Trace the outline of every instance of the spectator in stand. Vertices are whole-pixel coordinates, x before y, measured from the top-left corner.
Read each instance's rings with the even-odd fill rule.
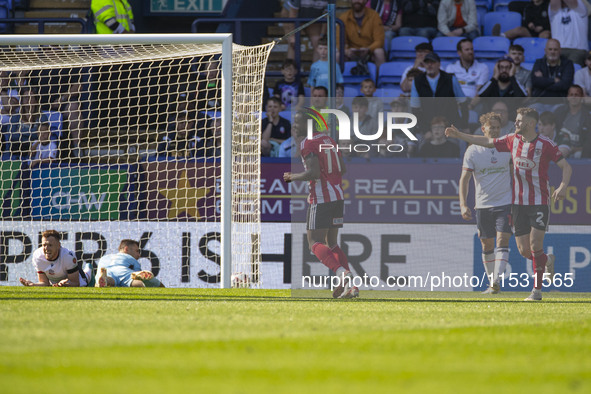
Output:
[[[476,6],[474,0],[442,0],[439,6],[437,15],[439,32],[437,36],[443,36],[458,37],[462,36],[472,40],[479,36],[479,28],[477,18]]]
[[[369,105],[369,101],[366,97],[360,96],[354,98],[352,102],[352,112],[358,114],[358,129],[360,133],[366,136],[376,135],[378,127],[378,119],[373,117],[368,111]],[[365,153],[359,153],[351,152],[348,156],[354,156],[368,158],[372,156],[374,152],[370,151]],[[359,140],[354,136],[352,136],[352,143],[360,143],[364,141]]]
[[[390,42],[400,29],[402,25],[402,15],[398,10],[398,4],[399,0],[368,0],[365,6],[376,11],[381,18],[384,30],[385,40],[385,48],[389,53],[390,47]]]
[[[371,79],[365,79],[361,84],[361,88],[360,90],[362,94],[367,100],[368,104],[368,108],[367,113],[374,119],[378,119],[380,112],[383,112],[383,102],[380,98],[372,96],[376,90],[375,82]]]
[[[393,140],[391,141],[387,140],[387,133],[383,133],[378,142],[386,146],[392,144],[397,144],[402,146],[404,149],[399,152],[392,152],[385,149],[381,149],[377,153],[377,157],[397,157],[401,158],[408,157],[414,157],[418,150],[418,146],[423,139],[423,135],[419,133],[414,134],[418,139],[418,141],[409,140],[403,133],[397,132],[393,134]],[[390,104],[390,111],[394,113],[405,113],[409,112],[408,103],[408,99],[404,98],[396,98]],[[410,120],[406,118],[394,118],[394,123],[399,124],[407,124]]]
[[[583,88],[577,85],[572,85],[568,90],[567,99],[567,103],[556,110],[556,118],[560,128],[557,139],[558,146],[564,157],[580,158],[583,147],[590,134],[591,124],[591,115],[583,106],[583,96],[584,98]]]
[[[273,93],[274,96],[280,98],[283,104],[282,110],[289,110],[293,108],[298,109],[303,105],[305,98],[305,92],[304,87],[300,79],[297,66],[293,60],[288,58],[284,62],[281,70],[283,78],[276,83]]]
[[[448,140],[445,134],[445,129],[450,125],[445,117],[436,116],[431,121],[431,138],[429,141],[425,141],[420,148],[418,156],[425,158],[460,158],[460,150],[458,145]]]
[[[40,107],[37,92],[33,89],[29,88],[25,88],[20,90],[21,103],[19,114],[18,131],[18,149],[15,153],[21,157],[26,157],[30,153],[31,145],[38,137],[37,131],[38,132],[40,116]]]
[[[514,45],[516,44],[510,46],[509,51],[509,56],[512,58],[516,68],[515,77],[520,84],[525,87],[527,95],[531,96],[532,91],[531,74],[531,70],[526,69],[520,66],[524,61],[524,48],[520,45]]]
[[[81,100],[82,86],[80,83],[73,83],[68,87],[68,91],[59,97],[56,103],[63,118],[64,125],[63,128],[67,129],[68,135],[67,140],[69,144],[67,147],[70,154],[69,156],[78,157],[80,156],[81,134],[86,128],[86,120],[83,115],[82,110],[82,98]]]
[[[345,103],[344,97],[344,93],[345,89],[343,84],[337,84],[336,87],[336,95],[335,99],[336,103],[336,109],[339,110],[343,111],[345,113],[349,116],[351,115],[351,110]]]
[[[328,0],[284,0],[284,7],[287,11],[287,16],[291,18],[299,18],[314,19],[322,15],[326,12]],[[316,50],[320,39],[327,29],[325,23],[315,23],[304,29],[304,30],[309,38],[313,48],[313,57],[314,61],[318,60],[318,54]],[[295,46],[295,35],[288,37],[288,47],[287,58],[294,59],[295,55],[294,44]],[[290,23],[285,25],[285,30],[286,34],[292,31],[296,27]]]
[[[408,80],[407,79],[408,74],[411,69],[417,69],[425,73],[424,57],[429,53],[433,52],[433,48],[431,43],[419,43],[415,48],[415,60],[413,65],[406,68],[403,73],[401,77],[401,82],[400,86],[402,91],[405,93],[410,93],[412,85],[412,81]]]
[[[475,97],[480,89],[489,79],[489,71],[486,65],[475,60],[473,45],[471,39],[463,39],[457,43],[457,52],[459,56],[459,60],[452,64],[449,64],[446,68],[446,73],[454,74],[461,86],[466,97]]]
[[[385,62],[384,39],[384,31],[381,19],[377,12],[372,9],[365,7],[366,0],[351,0],[351,9],[338,17],[343,21],[345,29],[345,56],[346,60],[365,61],[372,60],[378,67]]]
[[[30,167],[34,168],[43,163],[49,163],[58,158],[59,151],[58,144],[55,140],[51,141],[51,133],[49,120],[46,115],[42,115],[41,117],[39,129],[39,139],[33,143],[31,150],[31,162]]]
[[[588,52],[587,57],[585,61],[586,66],[575,72],[574,77],[574,84],[581,86],[584,90],[586,96],[591,98],[591,52]]]
[[[561,49],[560,42],[555,39],[549,39],[545,48],[545,57],[536,60],[532,70],[532,97],[565,97],[569,87],[573,84],[574,70],[573,62],[564,56],[561,56]]]
[[[478,93],[478,97],[526,97],[525,88],[519,84],[515,77],[516,68],[511,57],[507,55],[498,60],[494,67],[493,76],[490,81],[481,88]]]
[[[425,37],[431,40],[437,35],[437,24],[439,0],[399,0],[399,11],[401,14],[401,22],[402,26],[399,31],[399,36],[420,36]]]
[[[501,101],[495,101],[491,108],[489,112],[494,112],[500,116],[501,127],[500,134],[501,137],[505,135],[514,133],[515,129],[514,123],[511,118],[514,116],[515,110],[509,108],[507,102],[510,102],[510,100],[505,100]],[[482,130],[479,126],[472,134],[479,135],[483,135]]]
[[[540,119],[538,127],[539,134],[544,136],[551,140],[551,141],[556,142],[558,136],[556,128],[557,124],[556,123],[556,119],[555,114],[549,111],[545,111],[540,115]]]
[[[402,97],[410,97],[411,94],[412,84],[415,78],[422,74],[426,73],[417,68],[412,68],[406,75],[405,79],[402,81],[406,84],[404,88],[400,87],[404,91],[399,95]],[[408,91],[404,90],[408,88]]]
[[[417,76],[412,83],[410,103],[413,111],[419,120],[419,130],[424,123],[429,125],[423,128],[430,127],[430,122],[433,117],[439,115],[445,115],[448,119],[452,119],[452,123],[457,125],[461,119],[458,104],[464,102],[465,95],[456,77],[452,74],[440,70],[440,57],[435,53],[430,53],[425,56],[424,62],[426,69],[425,73]],[[458,100],[441,100],[437,106],[433,106],[433,101],[428,99],[436,97],[452,97],[461,98]],[[422,102],[422,98],[426,98],[426,102]]]
[[[272,97],[267,101],[266,110],[267,117],[262,120],[262,128],[261,151],[262,155],[276,157],[278,153],[279,145],[291,136],[291,126],[290,121],[280,116],[279,114],[281,107],[281,100],[275,97]]]
[[[281,144],[279,148],[278,157],[283,158],[294,158],[300,156],[300,147],[297,143],[296,139],[293,138],[293,135],[298,135],[299,128],[307,128],[306,122],[307,118],[302,112],[299,111],[294,114],[294,120],[292,126],[292,136],[286,140]]]
[[[501,33],[501,28],[500,24],[493,25],[492,36],[503,36],[511,40],[521,37],[532,37],[549,38],[551,37],[550,28],[550,23],[548,13],[549,0],[533,0],[523,8],[522,26],[511,29]]]
[[[195,136],[196,122],[190,118],[189,114],[186,110],[180,112],[176,117],[174,130],[164,137],[159,147],[159,151],[167,154],[168,157],[179,158],[190,158],[195,156],[195,152],[197,148],[196,140]]]
[[[550,0],[549,13],[552,37],[558,41],[564,55],[573,62],[583,66],[589,49],[588,42],[588,10],[584,1],[578,0]]]
[[[310,71],[307,84],[312,87],[321,86],[328,88],[329,80],[328,50],[326,37],[322,37],[318,42],[317,51],[319,59],[311,65]],[[340,84],[344,82],[339,65],[336,65],[336,82]]]

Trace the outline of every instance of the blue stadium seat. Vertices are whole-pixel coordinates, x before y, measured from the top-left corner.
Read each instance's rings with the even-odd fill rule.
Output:
[[[479,58],[496,59],[501,57],[508,53],[509,48],[510,44],[510,40],[504,37],[486,36],[482,36],[476,38],[473,42],[475,57]]]
[[[531,71],[533,67],[534,63],[532,62],[524,62],[519,65],[523,68]]]
[[[349,98],[358,96],[360,93],[360,86],[358,83],[357,85],[351,86],[345,86],[344,93],[344,97]]]
[[[574,67],[574,71],[576,72],[582,68],[582,66],[581,65],[577,63],[573,63]]]
[[[480,28],[480,33],[482,33],[482,28],[484,20],[484,14],[485,16],[487,12],[488,14],[488,9],[486,7],[482,6],[477,6],[476,10],[477,12],[477,21],[478,25]]]
[[[492,35],[492,29],[495,24],[500,24],[502,33],[513,28],[521,26],[521,22],[522,18],[521,14],[514,12],[488,12],[484,17],[483,33],[486,37]]]
[[[394,99],[398,97],[399,97],[402,92],[402,91],[399,87],[391,86],[393,87],[379,88],[374,93],[374,97],[379,97],[384,99],[383,101],[388,104]]]
[[[524,52],[525,62],[534,62],[545,55],[544,50],[548,39],[543,38],[533,37],[522,37],[514,40],[514,45],[520,45],[524,48]]]
[[[513,2],[529,2],[532,0],[494,0],[494,4],[492,8],[495,12],[500,12],[509,11],[509,4]]]
[[[432,44],[435,52],[442,58],[454,58],[454,59],[458,57],[457,50],[457,43],[464,38],[462,37],[449,37],[437,37],[433,39]]]
[[[488,67],[489,71],[489,76],[491,79],[494,73],[494,68],[496,64],[496,61],[484,61],[481,63],[483,63]]]
[[[391,40],[390,47],[389,60],[406,59],[414,59],[416,55],[415,50],[416,45],[423,43],[430,42],[427,38],[419,36],[398,36],[400,37],[395,37]]]
[[[484,7],[488,10],[491,10],[492,8],[492,0],[475,0],[475,3],[477,7]]]
[[[5,1],[7,0],[0,0],[0,18],[8,18],[12,16],[12,4],[11,0]],[[8,24],[3,23],[1,24],[0,25],[0,34],[2,34],[9,33],[12,27]]]
[[[400,62],[389,62],[385,63],[380,67],[378,80],[377,87],[392,87],[392,85],[400,84],[402,75],[405,69],[414,64],[414,62],[408,61],[404,61]]]
[[[371,78],[376,83],[376,67],[374,63],[370,62],[367,63],[370,74],[368,75],[351,75],[351,69],[356,66],[356,62],[351,61],[349,62],[345,62],[345,68],[343,74],[344,84],[349,86],[361,83],[364,79]]]

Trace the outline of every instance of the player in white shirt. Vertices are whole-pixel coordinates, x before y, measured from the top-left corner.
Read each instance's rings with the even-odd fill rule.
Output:
[[[511,233],[510,218],[512,198],[511,181],[511,154],[507,152],[499,152],[494,148],[487,148],[471,144],[467,149],[464,156],[463,166],[459,184],[459,195],[462,219],[467,220],[472,220],[472,212],[467,203],[467,198],[470,178],[474,177],[475,189],[475,203],[477,227],[483,250],[482,256],[484,268],[490,280],[490,287],[483,293],[496,294],[500,292],[499,275],[504,273],[508,260],[509,251],[508,246]],[[484,135],[490,138],[499,138],[501,128],[501,119],[497,113],[492,112],[480,116],[481,129]]]
[[[42,240],[41,247],[36,250],[33,254],[32,261],[37,273],[38,278],[38,282],[33,282],[23,278],[19,278],[20,282],[25,286],[45,286],[68,287],[85,287],[89,282],[90,276],[88,272],[83,272],[78,265],[74,253],[61,246],[60,239],[60,234],[54,230],[48,230],[42,233]]]

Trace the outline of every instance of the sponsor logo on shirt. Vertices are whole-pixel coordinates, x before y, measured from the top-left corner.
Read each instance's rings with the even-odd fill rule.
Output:
[[[514,161],[515,166],[520,169],[527,170],[532,170],[536,167],[536,163],[533,161],[527,158],[516,158]]]

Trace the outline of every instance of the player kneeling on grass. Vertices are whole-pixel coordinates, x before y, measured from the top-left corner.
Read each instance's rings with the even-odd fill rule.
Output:
[[[489,288],[482,293],[487,294],[496,294],[500,292],[500,275],[504,273],[508,260],[509,251],[508,247],[511,234],[510,218],[511,210],[511,154],[507,152],[500,152],[493,148],[487,148],[472,144],[465,152],[459,186],[459,195],[462,219],[467,220],[472,220],[472,213],[467,204],[467,199],[470,178],[473,177],[475,185],[475,205],[478,234],[482,244],[482,257],[485,270],[490,282]],[[481,129],[487,138],[499,138],[501,128],[501,120],[498,114],[492,112],[480,116]]]
[[[141,266],[138,260],[142,256],[138,241],[127,239],[123,239],[119,246],[119,253],[106,255],[99,260],[97,274],[95,280],[95,287],[166,287],[149,271],[142,271]]]
[[[38,282],[33,282],[23,278],[19,278],[20,282],[25,286],[44,286],[67,287],[83,287],[88,285],[91,277],[90,270],[83,271],[78,264],[73,252],[61,246],[61,238],[59,233],[55,230],[48,230],[42,233],[42,238],[41,247],[36,250],[33,254],[32,261],[38,276]]]
[[[519,108],[517,112],[515,123],[515,133],[499,138],[493,138],[466,134],[459,131],[454,127],[447,128],[445,132],[448,137],[461,139],[469,143],[491,148],[495,148],[500,152],[510,152],[513,160],[513,194],[512,217],[517,246],[521,255],[533,260],[534,276],[534,288],[526,301],[537,301],[542,300],[542,288],[545,268],[548,272],[552,283],[554,272],[554,258],[552,254],[548,255],[544,252],[543,243],[549,222],[550,187],[548,173],[549,162],[555,162],[562,171],[562,181],[551,196],[555,200],[564,200],[573,169],[563,157],[556,144],[544,136],[537,134],[536,129],[539,118],[538,112],[531,108]]]
[[[293,174],[289,172],[284,173],[284,182],[301,181],[309,181],[309,188],[307,222],[307,236],[311,251],[324,265],[337,274],[339,284],[333,292],[333,298],[354,298],[359,296],[359,290],[352,285],[353,278],[346,256],[337,244],[338,231],[343,225],[344,201],[344,195],[342,187],[342,175],[345,171],[345,166],[340,152],[336,150],[337,143],[325,133],[315,132],[311,138],[307,138],[307,114],[300,112],[295,114],[296,130],[294,137],[300,145],[301,156],[305,171]],[[333,148],[327,149],[328,145]]]

